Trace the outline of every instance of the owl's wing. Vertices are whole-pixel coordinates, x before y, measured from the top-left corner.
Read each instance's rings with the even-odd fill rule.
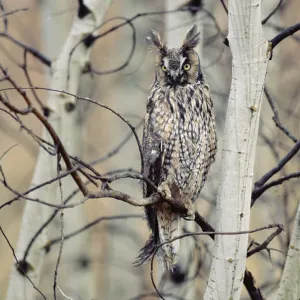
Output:
[[[151,111],[148,105],[145,120],[143,135],[143,158],[144,162],[142,171],[143,175],[149,179],[157,186],[159,185],[161,176],[163,159],[163,151],[162,144],[159,138],[154,133],[153,129],[153,125],[150,121],[150,115]],[[149,259],[155,250],[158,242],[159,237],[156,207],[155,205],[149,205],[145,207],[146,218],[151,231],[150,237],[143,248],[140,251],[140,253],[136,260],[134,264],[138,266],[142,264]],[[144,182],[143,183],[143,196],[148,197],[152,195],[155,191],[151,186]]]
[[[205,144],[202,151],[204,151],[204,158],[202,163],[201,161],[201,167],[199,171],[198,180],[198,188],[194,194],[193,201],[195,201],[200,195],[203,186],[207,178],[208,172],[211,165],[215,159],[215,155],[217,151],[217,139],[216,132],[215,113],[208,85],[204,83],[203,87],[203,91],[202,95],[203,99],[207,104],[207,119],[206,117],[207,126],[205,140]],[[201,129],[201,125],[199,128],[199,136],[201,136],[205,133]]]
[[[158,138],[153,131],[153,126],[149,122],[149,114],[147,114],[145,120],[144,130],[143,135],[143,152],[144,158],[143,175],[150,179],[154,184],[158,185],[161,174],[162,157],[161,146],[161,142]],[[144,184],[144,197],[148,197],[154,192],[152,188],[146,184]]]
[[[204,96],[206,103],[207,101],[207,110],[209,118],[208,127],[207,146],[206,159],[208,167],[208,169],[213,162],[214,162],[216,153],[217,151],[217,140],[216,129],[215,112],[208,85],[204,83],[203,90],[203,98]],[[207,170],[205,175],[207,176],[207,174],[208,170]]]
[[[150,121],[150,116],[149,111],[145,118],[144,130],[143,135],[143,159],[144,157],[143,175],[149,179],[157,186],[159,185],[161,178],[162,167],[164,154],[164,148],[162,142],[156,134],[154,133],[153,126]],[[157,230],[157,220],[156,215],[155,206],[146,206],[145,211],[149,226],[154,234],[154,237]],[[155,191],[151,186],[144,182],[143,185],[143,189],[144,197],[148,197],[152,195]]]

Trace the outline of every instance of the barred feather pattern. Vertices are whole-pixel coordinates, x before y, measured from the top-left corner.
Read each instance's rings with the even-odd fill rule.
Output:
[[[174,87],[161,87],[158,83],[154,83],[149,96],[147,114],[145,120],[145,124],[143,144],[145,161],[144,174],[159,186],[165,185],[169,186],[173,197],[190,207],[192,201],[197,199],[206,180],[209,168],[215,157],[216,149],[215,114],[207,83],[196,82],[196,84]],[[163,243],[182,234],[180,216],[172,211],[166,203],[160,203],[151,208],[152,212],[148,214],[148,222],[153,232],[157,231],[158,235],[156,244]],[[176,255],[179,250],[180,239],[162,246],[162,252],[165,268],[170,269],[176,262]],[[149,192],[145,186],[145,196],[149,196]],[[158,160],[158,165],[152,168]],[[154,240],[151,247],[155,246]]]
[[[194,211],[193,202],[197,199],[206,180],[210,166],[214,160],[217,149],[217,140],[215,126],[215,113],[208,85],[201,71],[199,57],[193,49],[199,41],[199,34],[194,26],[187,34],[182,47],[169,49],[165,45],[163,51],[159,51],[156,60],[156,76],[148,97],[143,136],[143,151],[144,159],[143,174],[151,180],[165,197],[175,198],[186,206],[189,217],[193,218]],[[136,263],[138,265],[150,258],[157,245],[168,241],[182,234],[181,215],[172,212],[168,204],[162,202],[145,208],[146,216],[152,233],[149,240],[141,251]],[[171,270],[176,264],[181,241],[177,240],[163,245],[158,252],[164,268]],[[154,192],[151,186],[144,183],[144,197],[148,197]],[[159,36],[156,32],[155,39],[161,41]]]
[[[211,164],[215,158],[216,149],[215,114],[212,101],[210,96],[208,84],[199,83],[175,87],[161,87],[156,84],[152,87],[148,103],[149,111],[146,116],[145,126],[149,130],[143,135],[155,140],[144,140],[144,150],[151,143],[158,144],[160,140],[160,152],[163,153],[162,171],[160,179],[161,182],[167,181],[170,186],[174,183],[181,190],[182,197],[195,200],[199,195],[207,177],[208,171]],[[152,157],[156,155],[155,149],[148,153]],[[158,148],[156,144],[153,148]],[[145,163],[151,162],[151,159]]]
[[[158,229],[159,235],[159,239],[160,243],[164,243],[182,234],[181,216],[177,213],[172,212],[169,205],[165,203],[160,203],[157,208]],[[163,266],[167,269],[171,269],[177,262],[177,254],[179,251],[180,244],[180,240],[178,239],[170,243],[167,243],[162,246],[162,251],[164,262]]]

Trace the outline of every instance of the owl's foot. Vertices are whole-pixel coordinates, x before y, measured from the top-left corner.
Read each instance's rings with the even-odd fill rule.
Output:
[[[193,204],[185,204],[185,206],[187,210],[187,212],[185,216],[184,217],[185,220],[190,221],[194,221],[195,219],[195,210]]]
[[[163,182],[158,188],[158,192],[167,200],[168,200],[172,199],[172,195],[168,184],[165,182]]]

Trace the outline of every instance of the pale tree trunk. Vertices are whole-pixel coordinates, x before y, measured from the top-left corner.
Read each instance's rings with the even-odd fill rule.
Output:
[[[274,291],[274,295],[270,299],[272,298],[278,300],[298,300],[300,297],[300,206],[299,204],[294,223],[294,226],[290,242],[283,272],[280,282],[278,291]],[[275,71],[273,66],[270,76],[274,73],[277,79],[279,79],[281,75],[280,70],[280,62],[275,63],[273,62],[274,58],[279,57],[277,52],[280,51],[280,44],[278,49],[276,51],[277,55],[273,57],[272,61],[272,65],[275,65]],[[281,26],[281,21],[280,16],[277,12],[270,20],[269,23],[274,24]],[[279,92],[278,89],[280,86],[275,84],[274,88],[273,78],[270,79],[270,85],[272,81],[272,90],[270,90],[271,94],[275,95]],[[270,32],[270,37],[275,36],[277,32],[271,27],[267,29],[269,34]],[[282,203],[282,210],[290,208],[286,207],[286,203]],[[285,230],[287,230],[287,237],[289,232],[287,223],[285,226]]]
[[[300,206],[299,204],[294,224],[294,227],[287,255],[283,273],[282,276],[275,300],[300,300]]]
[[[94,295],[93,274],[90,262],[91,258],[91,242],[89,232],[86,231],[71,239],[65,243],[63,248],[64,262],[60,270],[61,277],[65,278],[60,284],[60,288],[68,295],[83,295],[88,298],[92,298]],[[59,55],[63,45],[65,42],[72,24],[72,17],[77,8],[77,4],[73,1],[42,1],[42,5],[41,9],[43,49],[48,56],[55,58]],[[58,134],[70,154],[79,157],[84,157],[84,150],[85,122],[87,110],[81,108],[87,103],[77,101],[75,110],[69,113],[66,112],[63,106],[59,106],[61,118],[56,120],[61,123]],[[64,211],[64,231],[67,233],[88,223],[86,212],[83,206],[78,206],[71,210]],[[43,280],[41,283],[41,288],[46,291],[49,287],[48,282],[53,280],[53,268],[55,267],[57,258],[57,251],[51,251],[47,256],[43,269]],[[75,84],[76,90],[72,90],[78,95],[84,97],[90,97],[90,85],[91,80],[84,80],[84,77],[79,75],[75,77],[81,81]],[[62,181],[63,193],[65,198],[77,188],[72,178],[67,178]],[[48,227],[48,233],[51,238],[56,238],[60,231],[59,215]],[[100,24],[107,9],[108,3],[103,6],[101,13],[101,19],[96,24]],[[72,201],[77,202],[83,197],[78,192]],[[81,55],[90,55],[81,51]],[[79,68],[85,67],[81,62]],[[66,49],[63,51],[70,51],[70,49]],[[59,12],[63,12],[61,16]]]
[[[82,18],[76,17],[69,34],[57,60],[53,62],[52,67],[53,74],[51,80],[51,88],[61,90],[69,91],[70,93],[77,94],[82,72],[89,60],[90,48],[82,44],[75,50],[69,61],[69,55],[74,46],[89,34],[93,32],[102,21],[110,2],[110,1],[85,0],[83,3],[88,9],[88,13]],[[53,111],[50,116],[49,120],[56,132],[60,137],[67,149],[72,154],[77,154],[80,150],[80,141],[83,136],[77,136],[78,125],[76,125],[78,118],[78,114],[75,99],[60,93],[49,93],[48,105]],[[28,201],[26,205],[21,226],[20,235],[16,250],[17,257],[21,259],[33,233],[37,231],[45,219],[48,211],[44,206]],[[34,299],[36,292],[32,287],[27,279],[23,276],[14,268],[12,269],[7,296],[7,300],[15,300]],[[28,274],[37,285],[41,277],[41,272],[44,261],[44,253],[41,249],[45,244],[47,237],[46,231],[44,231],[35,242],[26,261],[29,263],[32,269]],[[57,175],[56,161],[51,156],[41,149],[37,162],[32,183],[32,186],[44,182]],[[38,190],[30,194],[31,197],[38,198],[51,203],[60,204],[60,197],[57,191],[57,185],[50,185],[41,190]],[[64,196],[67,196],[70,191],[75,187],[69,183],[63,183]],[[88,290],[87,285],[84,289],[78,277],[77,282],[80,286],[79,290]],[[48,134],[44,132],[43,137],[49,140]],[[73,290],[78,293],[77,286],[72,286]],[[83,285],[87,281],[83,279]]]
[[[219,185],[216,209],[216,230],[220,232],[249,230],[251,191],[252,189],[254,162],[262,94],[265,80],[268,60],[268,43],[263,36],[261,21],[261,1],[255,0],[230,0],[229,5],[229,28],[228,39],[232,55],[232,81],[226,118],[222,155],[221,179]],[[230,299],[234,300],[240,298],[241,291],[245,269],[248,238],[248,234],[242,235],[216,235],[213,259],[207,288],[203,299]]]
[[[262,105],[262,111],[263,113],[259,130],[259,154],[256,158],[255,169],[255,174],[264,174],[270,167],[276,163],[276,158],[270,154],[270,147],[260,135],[271,138],[276,136],[279,132],[278,128],[276,127],[272,118],[273,114],[268,101],[263,100]],[[277,222],[279,216],[282,218],[284,210],[288,210],[289,206],[285,202],[284,198],[278,195],[277,200],[273,201],[269,198],[270,202],[266,210],[262,209],[261,203],[255,204],[251,209],[251,224],[255,224],[256,227],[261,227],[266,225],[266,220],[272,215],[274,216],[270,222]],[[274,100],[287,101],[282,96],[282,72],[281,70],[286,62],[282,61],[281,43],[276,48],[276,52],[268,66],[268,74],[266,80],[266,86],[270,94],[276,96]],[[261,256],[257,255],[252,257],[247,262],[247,268],[254,276],[257,283],[264,282],[267,277],[269,281],[278,280],[278,273],[273,271],[274,266],[270,264],[264,268],[261,267]],[[272,27],[268,24],[275,24],[278,26],[283,26],[279,9],[263,27],[265,38],[270,40],[279,33]],[[267,17],[277,4],[273,1],[262,1],[261,9],[262,15],[262,20]],[[282,244],[279,239],[272,240],[272,247],[282,249]],[[265,238],[265,232],[258,232],[255,236],[255,240],[261,240]],[[278,138],[273,140],[273,147],[277,147],[282,139]],[[286,220],[280,219],[280,223],[284,225],[285,230],[287,229]],[[275,288],[270,294],[268,298],[272,299],[276,293]],[[282,186],[282,193],[284,193],[286,186]],[[284,171],[281,170],[280,176],[284,176]],[[285,243],[285,238],[282,237]]]
[[[178,265],[183,276],[181,280],[176,279],[169,276],[169,272],[163,274],[163,270],[158,269],[158,277],[160,284],[160,289],[163,294],[172,294],[169,296],[164,296],[164,298],[169,300],[181,298],[188,299],[195,299],[195,280],[185,280],[192,277],[197,271],[196,269],[198,265],[199,253],[195,253],[196,242],[194,237],[182,239],[179,254]],[[201,35],[200,44],[196,50],[199,55],[200,61],[202,61],[203,53],[203,22],[205,18],[203,13],[199,12],[197,15],[197,20],[191,13],[187,11],[188,12],[181,12],[174,14],[165,14],[165,30],[164,39],[169,47],[180,47],[187,32],[195,23]],[[178,8],[186,2],[181,0],[165,0],[165,10],[173,10]],[[196,232],[196,224],[193,222],[187,222],[182,219],[182,223],[185,229],[190,232]]]

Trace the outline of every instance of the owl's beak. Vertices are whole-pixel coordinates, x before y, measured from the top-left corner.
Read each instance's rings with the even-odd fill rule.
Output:
[[[170,70],[170,74],[171,78],[175,81],[177,81],[177,78],[178,80],[180,73],[179,75],[179,70]]]

